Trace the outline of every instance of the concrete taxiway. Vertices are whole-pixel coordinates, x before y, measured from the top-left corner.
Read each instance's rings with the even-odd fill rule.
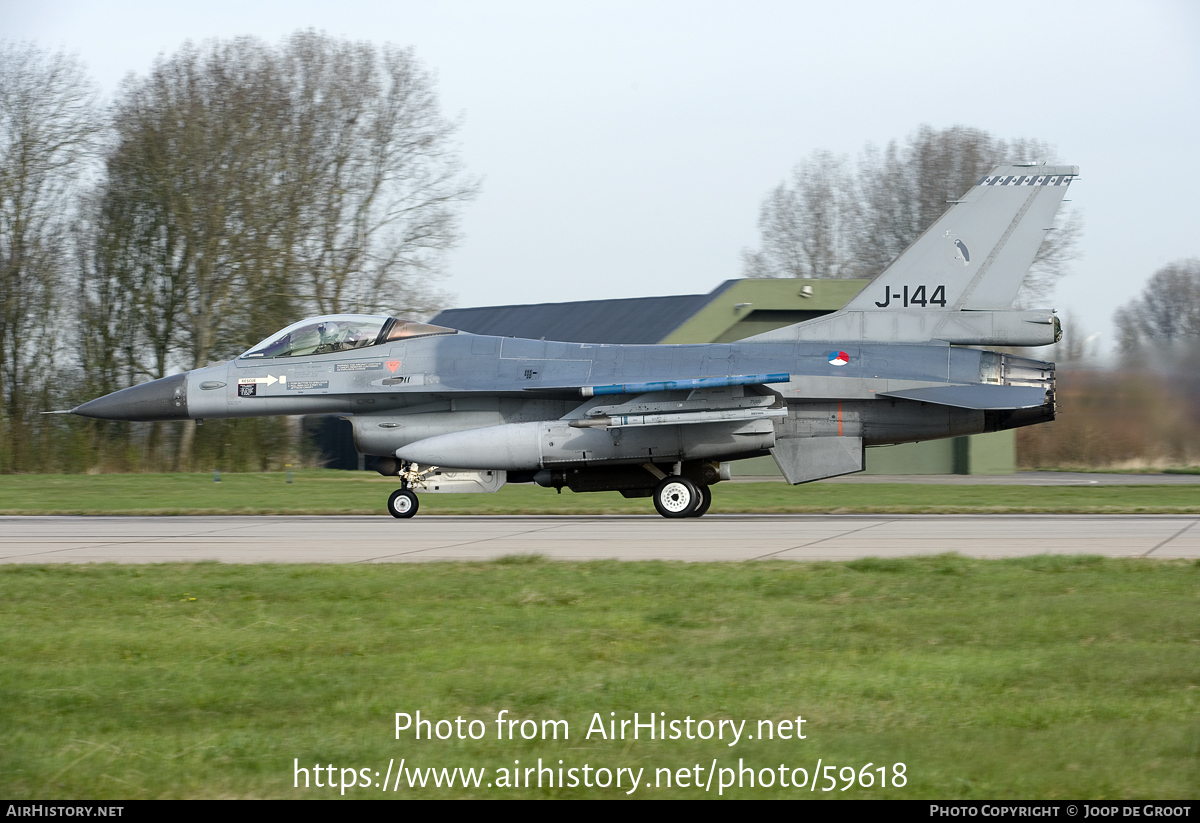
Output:
[[[893,557],[954,552],[973,557],[992,558],[1042,554],[1091,554],[1103,556],[1200,559],[1200,516],[1180,515],[710,515],[698,520],[668,520],[655,516],[458,517],[424,516],[401,522],[389,517],[235,517],[0,517],[0,563],[145,563],[215,561],[227,563],[360,563],[492,560],[507,555],[536,553],[557,560],[579,561],[600,559],[702,561],[793,560],[848,560],[869,556]]]

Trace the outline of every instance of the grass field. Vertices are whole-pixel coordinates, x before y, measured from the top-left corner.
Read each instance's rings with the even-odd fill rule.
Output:
[[[179,515],[184,514],[384,514],[386,499],[398,482],[372,473],[308,470],[296,472],[291,485],[281,473],[222,474],[220,483],[213,483],[213,474],[0,475],[0,515],[67,514]],[[883,484],[808,484],[797,487],[777,483],[722,483],[714,487],[713,513],[782,512],[809,513],[838,512],[887,513],[1200,513],[1200,486],[971,486]],[[497,494],[422,494],[420,514],[610,514],[654,513],[650,499],[626,499],[615,492],[575,494],[525,484],[504,486]]]
[[[552,766],[643,770],[635,797],[711,797],[740,764],[797,780],[831,764],[835,788],[726,788],[726,797],[1071,798],[1195,798],[1200,776],[1200,563],[1067,557],[982,561],[953,556],[806,564],[559,563],[512,557],[494,563],[363,566],[0,566],[0,797],[27,798],[252,797],[339,797],[338,788],[293,788],[295,767],[332,766],[335,785],[356,769],[347,797],[626,797],[629,774],[620,788],[487,788],[505,767]],[[630,720],[634,711],[674,719],[747,721],[741,741],[711,740],[584,739],[592,718]],[[406,788],[362,787],[404,757],[406,769],[436,767],[485,769],[480,788]],[[394,714],[419,710],[423,718],[485,721],[483,740],[396,740]],[[567,740],[497,740],[495,719],[502,709],[517,720],[567,720]],[[663,788],[661,769],[699,771],[701,784],[715,759],[718,773],[710,788]],[[805,740],[758,739],[758,720],[793,720],[802,715]],[[879,788],[877,768],[904,764],[904,786]],[[857,774],[869,763],[876,786],[841,790],[849,767]]]

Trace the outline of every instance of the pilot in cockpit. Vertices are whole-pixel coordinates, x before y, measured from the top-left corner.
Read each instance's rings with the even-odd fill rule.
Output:
[[[338,351],[342,348],[339,339],[339,326],[335,323],[329,321],[325,321],[318,324],[316,328],[319,336],[319,342],[313,353],[326,353]]]

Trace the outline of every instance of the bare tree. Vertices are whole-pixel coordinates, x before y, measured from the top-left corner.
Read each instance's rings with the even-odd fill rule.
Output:
[[[861,232],[861,218],[855,193],[855,184],[845,159],[824,151],[817,151],[793,169],[791,184],[782,183],[763,200],[758,223],[762,239],[762,249],[756,252],[743,251],[745,276],[761,278],[847,278],[859,276],[857,243]]]
[[[98,207],[96,293],[126,290],[130,294],[127,335],[137,338],[131,365],[150,380],[166,375],[172,368],[205,366],[211,359],[232,355],[253,340],[250,318],[259,314],[267,295],[287,294],[286,288],[263,288],[283,277],[288,262],[280,238],[285,199],[279,197],[280,143],[285,134],[286,110],[274,53],[256,39],[245,38],[198,47],[188,44],[170,59],[159,59],[147,77],[127,79],[113,108],[114,145],[106,159],[106,175]],[[184,427],[175,467],[188,465],[194,429]]]
[[[62,287],[74,188],[90,156],[99,127],[94,89],[78,60],[62,53],[51,54],[33,45],[0,44],[0,400],[5,443],[0,449],[0,466],[24,465],[23,456],[30,446],[32,399],[43,393],[46,375],[62,345],[54,325],[56,304]]]
[[[313,305],[322,313],[352,310],[426,313],[434,307],[441,296],[429,287],[440,273],[444,254],[458,241],[458,206],[478,194],[478,182],[464,177],[453,140],[457,125],[441,116],[433,76],[419,64],[410,49],[340,41],[311,31],[294,34],[283,47],[284,83],[291,95],[294,138],[289,144],[296,153],[293,168],[304,169],[306,201],[295,261],[306,275]]]
[[[164,376],[171,367],[201,367],[214,357],[237,352],[249,307],[261,297],[259,287],[286,264],[279,239],[282,207],[278,189],[280,146],[285,119],[275,62],[269,49],[254,39],[246,38],[199,48],[188,44],[169,60],[159,59],[148,77],[128,79],[113,109],[116,144],[106,159],[106,177],[99,214],[109,276],[120,280],[134,293],[142,349],[137,368],[150,379]]]
[[[784,183],[765,197],[760,214],[761,251],[743,253],[745,277],[875,277],[945,212],[948,202],[957,199],[995,166],[1002,163],[1053,161],[1053,152],[1046,144],[1032,140],[1004,141],[981,130],[958,126],[938,130],[922,125],[901,144],[894,140],[881,150],[869,145],[861,153],[856,174],[847,173],[845,161],[827,152],[817,152],[794,170],[791,187]],[[1043,297],[1075,256],[1082,225],[1077,215],[1067,211],[1039,250],[1024,287],[1022,301]],[[812,266],[808,248],[837,249]]]
[[[1170,355],[1195,357],[1200,351],[1200,258],[1190,258],[1173,262],[1161,268],[1150,277],[1140,296],[1119,309],[1113,318],[1118,330],[1120,349],[1125,356],[1135,358],[1143,354],[1148,346],[1155,348],[1159,354],[1168,356],[1155,358],[1155,362],[1166,362]]]
[[[439,275],[443,254],[458,240],[457,207],[477,192],[476,182],[464,178],[452,140],[456,126],[440,116],[433,80],[408,50],[348,42],[305,31],[275,49],[253,38],[185,45],[176,55],[159,60],[147,77],[127,80],[114,107],[115,146],[106,158],[107,174],[98,211],[96,274],[104,283],[123,283],[135,295],[130,309],[139,339],[135,367],[148,377],[160,377],[173,367],[196,368],[231,356],[304,313],[383,310],[428,311],[438,298],[428,284]],[[194,429],[184,428],[177,465],[188,463]]]

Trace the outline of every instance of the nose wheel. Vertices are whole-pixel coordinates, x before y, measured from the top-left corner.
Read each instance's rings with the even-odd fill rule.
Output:
[[[416,494],[410,490],[401,488],[393,492],[388,501],[388,511],[393,517],[401,519],[411,518],[418,512],[419,502]]]

